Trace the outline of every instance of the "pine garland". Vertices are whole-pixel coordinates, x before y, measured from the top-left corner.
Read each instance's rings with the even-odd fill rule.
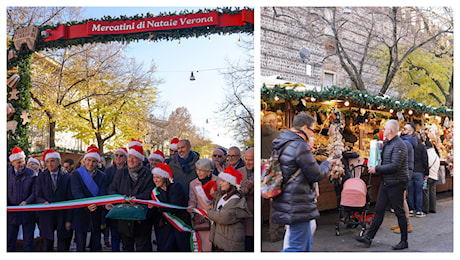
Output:
[[[304,98],[310,100],[315,97],[317,103],[318,102],[340,99],[349,101],[351,106],[370,108],[374,110],[379,110],[388,111],[392,108],[394,111],[411,110],[416,114],[424,114],[444,116],[451,118],[453,118],[453,110],[445,107],[434,107],[423,104],[413,99],[403,100],[392,97],[373,95],[365,91],[355,90],[345,87],[333,86],[325,88],[321,91],[311,90],[307,90],[302,85],[294,84],[293,88],[285,88],[277,85],[272,88],[267,88],[264,84],[261,90],[261,98],[267,102],[275,102],[275,97],[279,100],[298,100]]]

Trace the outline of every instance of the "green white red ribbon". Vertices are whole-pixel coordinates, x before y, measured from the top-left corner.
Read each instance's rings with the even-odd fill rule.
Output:
[[[182,232],[189,232],[191,233],[190,242],[192,252],[200,252],[201,250],[201,244],[199,240],[199,237],[195,230],[178,217],[168,212],[162,212],[163,216],[178,230]],[[153,201],[151,202],[159,202],[159,199],[157,197],[158,193],[159,195],[158,187],[155,187],[152,191],[152,197]]]
[[[67,201],[55,202],[47,204],[43,203],[35,204],[29,204],[22,206],[7,206],[7,212],[34,211],[58,210],[79,208],[84,207],[95,204],[98,206],[134,201],[133,202],[167,208],[176,209],[187,209],[187,207],[178,206],[171,204],[151,200],[131,199],[122,195],[117,194],[111,195],[92,197],[88,198],[71,200]],[[207,217],[207,214],[203,210],[196,208],[192,208],[193,212]]]
[[[49,204],[42,203],[36,204],[29,204],[21,206],[7,206],[7,212],[36,211],[61,210],[87,207],[94,204],[98,206],[127,202],[133,202],[166,208],[187,210],[189,208],[161,202],[156,197],[157,192],[155,188],[152,192],[152,196],[153,200],[131,199],[122,195],[111,195],[92,197],[88,198],[65,201],[49,203]],[[180,219],[173,215],[167,212],[162,212],[166,219],[177,229],[183,232],[191,232],[191,238],[190,242],[192,251],[197,252],[201,252],[200,240],[198,234],[188,225]],[[206,211],[196,208],[191,208],[192,212],[207,217]]]
[[[95,204],[98,206],[117,203],[125,202],[128,200],[124,196],[120,195],[109,195],[105,196],[100,196],[73,200],[57,202],[46,204],[42,203],[38,204],[29,204],[22,206],[7,206],[7,212],[33,211],[58,210],[78,208],[85,207]]]

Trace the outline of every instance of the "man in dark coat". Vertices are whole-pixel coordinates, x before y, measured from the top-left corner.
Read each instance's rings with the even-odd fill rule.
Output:
[[[107,195],[107,179],[105,173],[97,169],[97,166],[100,160],[100,151],[95,147],[90,146],[87,151],[83,159],[84,165],[74,171],[71,177],[71,189],[74,199],[80,199],[93,197]],[[75,209],[73,219],[72,226],[75,231],[76,250],[79,252],[84,252],[86,247],[86,242],[87,232],[91,232],[91,238],[90,251],[102,251],[101,242],[101,232],[102,206],[97,206],[95,203],[86,207]]]
[[[190,141],[186,139],[178,141],[178,153],[171,160],[169,164],[172,170],[175,182],[179,183],[182,187],[184,191],[188,198],[190,182],[194,179],[198,177],[195,164],[200,158],[200,154],[196,152],[191,150],[192,147]]]
[[[109,194],[120,194],[130,198],[134,198],[148,200],[151,198],[151,193],[154,186],[151,174],[149,170],[142,163],[144,159],[143,153],[143,149],[141,145],[134,145],[129,149],[128,154],[127,166],[118,171],[113,180],[109,188]],[[127,251],[131,252],[135,251],[142,252],[152,251],[151,236],[153,222],[149,219],[140,221],[126,220],[117,220],[117,230],[121,236],[123,251]],[[114,206],[112,205],[108,205],[105,207],[109,210]],[[133,201],[129,203],[135,204]]]
[[[15,147],[9,157],[10,162],[12,166],[8,168],[7,175],[7,206],[22,206],[27,204],[31,204],[35,202],[35,179],[33,170],[25,167],[25,154],[19,147]],[[12,252],[16,251],[17,238],[20,225],[22,227],[24,251],[34,251],[35,212],[29,211],[23,212],[7,212],[7,251]]]
[[[70,174],[63,170],[60,165],[61,159],[60,154],[51,149],[47,149],[43,155],[43,160],[46,165],[46,169],[37,176],[36,181],[36,203],[43,203],[47,204],[55,202],[71,200],[73,199],[71,191],[70,178]],[[39,222],[38,224],[40,231],[40,236],[43,240],[42,249],[44,251],[53,251],[54,239],[54,230],[57,230],[57,251],[63,252],[65,251],[69,251],[72,237],[71,222],[72,224],[73,211],[69,209],[67,210],[56,210],[38,211]]]
[[[115,175],[119,171],[126,167],[127,158],[128,156],[128,152],[126,148],[122,147],[114,150],[114,161],[113,165],[105,170],[105,173],[107,177],[108,182],[108,191],[113,180]],[[106,219],[106,222],[110,229],[111,236],[111,247],[113,252],[117,252],[120,251],[120,236],[116,228],[116,224],[117,224],[116,220]]]
[[[408,238],[407,225],[407,220],[405,214],[403,205],[404,195],[404,190],[406,189],[408,181],[408,155],[407,148],[405,144],[398,135],[399,127],[398,121],[394,120],[390,120],[385,123],[384,130],[384,136],[389,140],[385,140],[382,152],[382,160],[381,165],[374,166],[370,166],[368,172],[371,174],[379,173],[381,176],[381,182],[378,193],[377,201],[375,207],[375,216],[366,235],[360,236],[355,236],[355,239],[369,247],[379,228],[383,221],[387,206],[391,205],[394,210],[397,217],[401,235],[401,241],[391,249],[395,250],[400,250],[408,247],[407,236]]]
[[[332,166],[340,158],[334,159],[331,157],[325,161],[318,165],[307,142],[313,137],[313,130],[315,118],[303,112],[297,115],[293,120],[293,128],[287,130],[283,130],[273,142],[273,147],[279,154],[279,161],[281,165],[284,182],[288,181],[300,167],[300,174],[293,180],[283,188],[283,192],[273,199],[272,221],[276,224],[287,225],[283,251],[312,251],[312,235],[310,225],[310,221],[319,217],[319,213],[316,202],[316,195],[314,183],[320,181],[325,178],[330,171]]]

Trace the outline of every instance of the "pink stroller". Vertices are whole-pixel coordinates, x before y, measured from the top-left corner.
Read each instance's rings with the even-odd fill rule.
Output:
[[[369,191],[371,187],[370,183],[371,179],[371,175],[366,174],[365,176],[362,174],[367,171],[367,165],[357,165],[351,169],[352,178],[347,179],[343,184],[343,188],[341,192],[339,207],[338,206],[339,213],[336,222],[336,235],[340,236],[340,223],[345,224],[347,228],[354,228],[360,225],[361,227],[360,236],[364,234],[367,226],[373,218],[373,214],[368,215],[368,212],[370,204],[370,198]],[[367,185],[361,177],[366,177],[368,176],[368,183]]]

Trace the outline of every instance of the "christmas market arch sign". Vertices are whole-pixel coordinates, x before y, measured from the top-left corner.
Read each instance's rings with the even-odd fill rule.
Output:
[[[104,43],[116,41],[126,43],[133,41],[148,40],[152,41],[185,39],[193,37],[207,36],[213,34],[221,34],[244,33],[253,34],[254,28],[254,10],[249,8],[243,9],[220,8],[200,10],[196,12],[182,11],[178,14],[174,13],[162,13],[156,16],[149,13],[145,15],[136,15],[132,17],[122,16],[118,18],[107,16],[100,20],[90,19],[80,22],[71,22],[54,26],[27,27],[16,30],[13,40],[8,45],[8,57],[7,68],[9,72],[8,88],[7,121],[8,152],[17,145],[27,152],[29,148],[28,128],[30,105],[30,91],[31,87],[30,74],[30,55],[36,51],[47,49],[66,48],[77,45],[82,45],[88,43]]]

